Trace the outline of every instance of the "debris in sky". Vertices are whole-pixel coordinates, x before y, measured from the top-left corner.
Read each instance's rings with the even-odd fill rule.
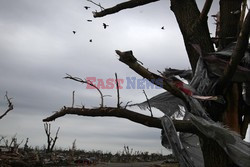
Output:
[[[88,6],[84,6],[84,7],[87,11],[90,7]]]
[[[87,20],[88,22],[92,22],[92,20]]]
[[[105,29],[110,25],[108,25],[105,23],[103,23],[104,30]]]
[[[160,28],[163,30],[165,30],[165,27],[163,26]]]
[[[74,35],[76,32],[76,31],[72,31]]]
[[[90,39],[89,42],[92,42],[92,39]]]

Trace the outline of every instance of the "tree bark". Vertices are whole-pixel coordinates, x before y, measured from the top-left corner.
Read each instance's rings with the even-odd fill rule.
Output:
[[[242,0],[220,0],[220,30],[219,35],[218,33],[220,39],[219,42],[219,50],[225,48],[228,44],[237,39],[238,34],[238,30],[241,12],[241,6]]]
[[[190,44],[199,44],[203,52],[207,53],[215,51],[212,44],[208,28],[206,21],[202,21],[199,19],[200,13],[196,4],[194,0],[171,0],[171,8],[175,15],[181,31],[182,33],[185,45],[193,72],[195,71],[197,62],[199,57],[198,53],[194,50]],[[240,15],[240,9],[241,1],[231,0],[221,0],[220,5],[220,22],[220,29],[219,36],[222,40],[219,43],[219,47],[222,48],[229,44],[232,40],[236,40],[237,34],[237,29],[239,21]],[[217,143],[206,138],[202,138],[201,141],[203,143],[201,146],[202,149],[206,167],[218,166],[223,167],[232,166],[234,165],[230,159],[223,150],[219,147]],[[238,109],[240,92],[235,85],[230,90],[227,95],[226,112],[224,112],[224,121],[235,131],[239,132],[239,125],[238,118],[239,114]],[[235,37],[235,39],[224,39],[227,37]],[[218,108],[215,106],[211,106],[211,108]],[[222,118],[215,118],[218,120],[222,120]]]
[[[197,62],[199,57],[199,55],[195,49],[193,48],[191,44],[199,44],[203,52],[207,53],[209,52],[213,52],[214,48],[211,40],[209,30],[208,31],[207,19],[204,19],[200,20],[200,16],[201,14],[199,10],[195,1],[196,0],[171,0],[171,9],[174,13],[180,29],[183,36],[184,42],[189,59],[192,69],[193,73],[195,71]],[[204,18],[204,16],[201,17]]]
[[[87,108],[80,108],[64,107],[59,111],[44,119],[43,118],[43,122],[48,122],[53,121],[68,114],[71,114],[81,116],[102,117],[112,117],[125,118],[133,122],[141,124],[148,127],[162,129],[162,127],[161,120],[158,118],[145,115],[123,108],[104,107],[100,108],[91,108],[93,109]],[[193,133],[199,135],[199,131],[190,121],[186,120],[173,120],[174,125],[177,131],[179,131],[189,133]]]
[[[239,101],[240,97],[239,89],[239,85],[235,83],[233,83],[231,87],[231,89],[229,89],[226,95],[227,105],[226,104],[226,109],[223,115],[222,122],[226,125],[232,130],[240,134],[239,114],[239,108],[240,110]]]
[[[199,140],[200,138],[201,147],[204,159],[204,161],[205,167],[236,167],[232,161],[222,148],[220,147],[218,143],[217,143],[213,140],[210,139],[206,137],[200,137]]]

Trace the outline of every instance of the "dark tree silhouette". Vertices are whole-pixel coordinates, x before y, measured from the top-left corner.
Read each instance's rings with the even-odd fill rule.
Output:
[[[8,103],[8,107],[5,112],[1,115],[0,114],[0,119],[1,119],[7,115],[7,113],[14,109],[14,107],[11,101],[11,98],[8,97],[8,93],[6,91],[5,98],[6,98]]]
[[[60,127],[58,127],[56,134],[54,138],[52,137],[51,136],[51,124],[45,123],[44,124],[44,128],[47,138],[47,145],[46,152],[48,152],[48,153],[53,151],[55,145],[58,138],[58,134],[60,129]]]

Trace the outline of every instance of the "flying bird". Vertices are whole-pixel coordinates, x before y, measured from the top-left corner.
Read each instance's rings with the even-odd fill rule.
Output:
[[[88,22],[92,22],[92,20],[87,20]]]
[[[72,31],[74,35],[76,32],[76,31]]]
[[[103,23],[104,30],[105,29],[110,25],[108,25],[105,23]]]
[[[89,42],[92,42],[92,39],[90,39]]]
[[[84,7],[87,11],[90,7],[88,6],[84,6]]]
[[[166,28],[163,26],[160,28],[163,30]]]

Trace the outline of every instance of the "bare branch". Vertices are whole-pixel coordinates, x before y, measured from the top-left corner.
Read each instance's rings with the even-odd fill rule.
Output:
[[[131,1],[127,1],[116,5],[116,6],[109,8],[103,10],[99,12],[93,12],[93,16],[96,17],[101,17],[112,14],[116,13],[122,10],[136,7],[144,5],[150,3],[155,2],[160,0],[129,0]]]
[[[8,147],[11,147],[13,143],[13,147],[14,145],[14,143],[16,139],[17,134],[15,134],[11,139],[11,141]]]
[[[58,138],[58,134],[60,129],[60,127],[58,127],[55,138],[51,140],[53,141],[51,142],[53,142],[51,147],[50,150],[52,151]]]
[[[152,109],[148,98],[146,93],[144,89],[143,92],[146,98],[148,105],[148,110],[150,111],[151,115],[152,118],[153,116]]]
[[[152,83],[163,88],[173,95],[180,98],[185,104],[187,111],[192,113],[197,116],[200,116],[208,120],[212,119],[208,116],[208,115],[205,110],[195,98],[194,100],[192,89],[188,88],[185,88],[185,86],[188,86],[180,80],[174,77],[170,78],[167,78],[163,76],[162,77],[156,74],[151,72],[138,63],[136,58],[133,55],[132,51],[120,52],[122,51],[116,50],[116,53],[120,56],[119,60],[129,66],[130,68],[143,77],[147,79]]]
[[[122,51],[116,50],[116,53],[120,56],[119,60],[129,66],[130,68],[143,77],[147,79],[152,83],[163,88],[164,89],[168,91],[177,97],[178,97],[183,100],[186,104],[188,111],[190,111],[190,105],[186,96],[176,87],[171,83],[171,81],[164,77],[151,72],[147,69],[138,63],[136,58],[133,55],[132,51],[120,52]]]
[[[1,120],[5,115],[7,115],[8,112],[12,110],[13,110],[14,107],[11,101],[10,102],[11,98],[9,98],[7,92],[6,92],[5,96],[8,102],[8,108],[0,117]]]
[[[218,90],[222,90],[226,91],[227,90],[222,88],[227,88],[227,84],[232,78],[242,58],[243,58],[248,45],[249,36],[250,32],[250,10],[248,10],[248,13],[246,17],[241,31],[237,40],[237,42],[231,58],[227,67],[224,71],[224,75],[219,79]]]
[[[100,3],[98,4],[91,0],[87,0],[87,1],[92,3],[97,6],[100,7],[101,10],[105,10],[104,6],[103,8]]]
[[[75,98],[74,94],[75,96],[75,91],[73,91],[72,94],[72,109],[74,106],[74,96]]]
[[[97,90],[100,94],[101,98],[101,102],[100,107],[103,107],[104,103],[103,100],[104,102],[104,97],[102,93],[99,88],[90,81],[84,80],[81,79],[81,78],[70,76],[72,75],[66,74],[67,76],[63,78],[68,79],[69,79],[82,83],[87,84],[95,88],[96,90],[97,88]]]
[[[66,107],[55,113],[49,117],[48,117],[42,120],[45,122],[53,121],[56,119],[64,116],[68,114],[71,114],[81,116],[102,117],[112,117],[125,118],[132,121],[143,125],[149,127],[162,129],[161,121],[159,118],[147,116],[139,113],[133,112],[133,111],[122,108],[118,109],[118,108],[109,107],[97,108],[88,109],[90,108],[76,108]],[[173,120],[176,130],[179,131],[191,133],[199,133],[197,130],[190,121],[186,120]]]
[[[46,123],[44,124],[44,128],[47,138],[47,147],[46,151],[49,152],[51,144],[50,130],[50,124]]]
[[[116,82],[117,94],[117,108],[120,108],[120,100],[119,89],[119,85],[117,75],[117,73],[115,73]]]
[[[19,148],[19,147],[23,142],[25,140],[23,140],[19,143],[17,143],[17,138],[15,141],[15,146],[13,146],[17,148],[15,149]]]
[[[127,107],[128,106],[130,105],[128,104],[132,102],[133,101],[128,101],[124,107],[125,110]]]
[[[206,1],[203,7],[202,11],[200,15],[200,18],[199,18],[201,22],[208,20],[207,19],[207,15],[211,7],[213,0],[206,0]]]

